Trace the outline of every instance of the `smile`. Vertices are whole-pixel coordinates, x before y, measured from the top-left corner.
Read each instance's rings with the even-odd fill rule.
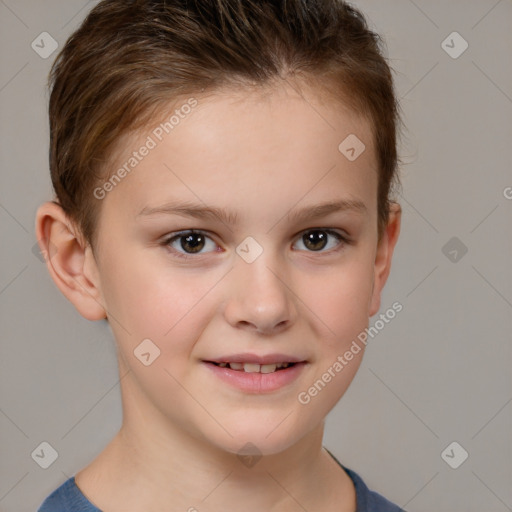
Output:
[[[224,368],[229,368],[236,371],[242,371],[248,373],[261,373],[265,374],[272,373],[279,370],[285,369],[295,364],[296,363],[286,363],[264,364],[245,363],[231,362],[225,362],[221,363],[212,363]]]
[[[262,361],[261,363],[251,362],[244,362],[243,358],[238,361],[221,360],[213,361],[203,361],[203,363],[215,376],[231,386],[237,388],[241,391],[248,393],[266,393],[273,392],[292,384],[299,376],[306,365],[306,361],[294,361],[284,362],[281,357],[279,362]]]

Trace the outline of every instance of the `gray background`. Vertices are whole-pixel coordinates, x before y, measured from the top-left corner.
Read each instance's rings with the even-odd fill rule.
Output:
[[[370,342],[362,365],[349,391],[328,417],[325,444],[344,464],[360,473],[368,485],[411,512],[500,512],[512,510],[512,379],[511,375],[512,252],[512,160],[510,149],[512,141],[512,4],[511,0],[434,1],[418,0],[354,1],[368,15],[371,26],[385,37],[408,130],[401,149],[403,226],[390,278],[385,290],[381,312],[398,300],[405,308]],[[108,326],[83,319],[53,285],[45,266],[32,251],[35,243],[34,218],[38,204],[52,197],[47,161],[48,147],[46,76],[55,54],[43,60],[30,45],[45,30],[62,45],[95,2],[72,0],[0,0],[0,57],[1,157],[0,222],[2,241],[0,273],[1,343],[0,372],[0,511],[5,512],[33,512],[45,496],[95,457],[119,429],[122,415],[114,346]],[[30,456],[44,440],[58,451],[58,459],[45,471]],[[470,454],[461,466],[453,470],[440,455],[455,440]],[[457,31],[470,45],[458,58],[452,58],[441,45],[451,32]],[[451,245],[443,249],[452,237],[457,237],[456,255]],[[459,40],[448,41],[454,52],[461,48]],[[460,448],[450,452],[452,461],[459,458]]]

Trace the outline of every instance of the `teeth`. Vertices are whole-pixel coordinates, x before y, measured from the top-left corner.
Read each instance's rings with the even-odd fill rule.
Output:
[[[271,373],[275,371],[276,371],[277,365],[275,364],[269,364],[265,365],[261,365],[261,373],[265,374],[267,373]]]
[[[244,363],[243,366],[244,371],[248,373],[255,373],[260,372],[260,368],[262,367],[258,364]]]
[[[249,373],[261,373],[265,374],[272,373],[279,369],[284,369],[289,367],[293,363],[282,363],[266,364],[262,365],[253,363],[234,363],[222,362],[217,365],[223,368],[229,368],[233,370],[242,371]]]

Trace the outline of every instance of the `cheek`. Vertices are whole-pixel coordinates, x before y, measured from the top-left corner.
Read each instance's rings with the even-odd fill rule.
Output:
[[[324,276],[309,279],[305,282],[301,296],[306,298],[304,302],[317,318],[320,331],[318,334],[328,341],[330,346],[348,343],[367,326],[369,318],[369,306],[372,292],[373,268],[362,258],[350,265],[340,266],[339,271],[331,271]]]
[[[369,318],[368,313],[372,287],[372,276],[367,264],[362,262],[338,273],[331,273],[329,279],[322,280],[322,286],[314,288],[315,292],[308,295],[308,305],[314,313],[309,315],[310,319],[317,318],[313,321],[317,326],[317,362],[299,396],[297,397],[303,411],[308,411],[311,417],[311,428],[315,425],[314,418],[322,418],[328,414],[348,389],[358,370],[363,358],[365,346],[357,337],[368,327]]]
[[[124,261],[113,266],[103,283],[106,291],[105,297],[111,325],[126,357],[131,357],[135,348],[145,339],[149,339],[161,350],[160,361],[174,367],[182,354],[186,357],[214,314],[215,307],[212,303],[212,290],[223,274],[212,272],[194,273],[164,266],[149,265],[141,259],[137,264]]]
[[[180,319],[189,314],[193,314],[195,306],[214,284],[214,279],[209,277],[208,273],[198,274],[167,266],[160,261],[157,265],[143,254],[137,258],[112,259],[104,272],[104,277],[102,281],[107,308],[129,330],[135,330],[144,335],[156,335],[161,336],[169,331]]]

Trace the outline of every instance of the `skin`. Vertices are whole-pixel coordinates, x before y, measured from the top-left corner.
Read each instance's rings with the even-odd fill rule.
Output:
[[[102,200],[97,246],[93,252],[58,205],[46,202],[37,211],[36,230],[42,251],[48,251],[47,266],[56,285],[86,319],[97,320],[107,317],[117,344],[124,416],[121,431],[95,460],[76,475],[76,483],[93,504],[108,512],[176,510],[224,511],[237,509],[242,502],[246,511],[285,511],[314,510],[355,512],[356,504],[352,480],[321,447],[325,418],[347,389],[361,362],[363,350],[307,405],[299,403],[298,394],[308,389],[344,353],[380,307],[381,292],[389,274],[393,251],[399,234],[401,209],[395,204],[379,244],[377,233],[377,163],[369,122],[309,87],[301,91],[287,82],[263,93],[254,90],[220,91],[213,97],[196,97],[199,105]],[[238,352],[290,354],[308,361],[297,379],[282,389],[264,394],[243,392],[224,383],[201,361]],[[143,208],[159,206],[174,199],[229,209],[238,214],[238,223],[165,214],[137,216]],[[363,201],[366,211],[345,210],[298,222],[288,219],[288,213],[340,198]],[[179,238],[166,247],[164,240],[177,231],[199,228],[208,236],[200,252],[185,259],[176,255],[185,253]],[[303,236],[312,228],[348,234],[350,243],[339,242],[332,234],[316,252]],[[352,163],[337,148],[350,133],[365,143],[367,149]],[[144,131],[124,139],[114,165],[121,165],[152,131]],[[146,367],[134,355],[134,349],[147,337],[160,349],[160,356]],[[250,235],[264,250],[251,264],[240,257],[235,249]],[[250,441],[263,457],[248,468],[236,454]]]

